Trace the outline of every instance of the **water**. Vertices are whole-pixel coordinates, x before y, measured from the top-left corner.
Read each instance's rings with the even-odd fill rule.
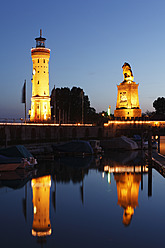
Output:
[[[147,164],[143,154],[136,152],[126,153],[110,153],[100,158],[73,159],[69,158],[52,161],[43,162],[39,164],[39,169],[34,173],[37,175],[30,175],[25,180],[1,180],[0,183],[0,214],[1,225],[0,232],[0,248],[17,247],[70,247],[74,248],[89,247],[135,247],[163,247],[164,243],[165,217],[165,199],[164,194],[165,184],[165,180],[158,172],[153,169],[148,174]],[[20,173],[17,177],[24,177]],[[13,178],[15,175],[7,175]]]

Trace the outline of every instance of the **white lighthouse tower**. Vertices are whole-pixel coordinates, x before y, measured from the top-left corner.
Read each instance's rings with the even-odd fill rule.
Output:
[[[30,121],[38,122],[42,122],[47,121],[51,119],[50,99],[49,90],[49,66],[50,50],[49,48],[45,48],[45,41],[46,39],[42,37],[42,30],[40,30],[40,37],[36,38],[35,37],[36,43],[36,47],[31,49],[31,55],[33,64],[32,79],[32,91],[31,106],[31,110],[29,111],[30,117]]]

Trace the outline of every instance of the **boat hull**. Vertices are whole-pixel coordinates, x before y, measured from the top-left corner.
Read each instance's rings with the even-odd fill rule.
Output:
[[[5,171],[13,171],[17,169],[19,167],[20,167],[21,164],[17,163],[12,163],[8,164],[0,164],[0,172]]]

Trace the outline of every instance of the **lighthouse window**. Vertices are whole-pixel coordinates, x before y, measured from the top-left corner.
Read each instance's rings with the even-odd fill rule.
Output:
[[[39,80],[38,83],[39,85]]]
[[[43,63],[45,63],[45,59],[43,59]]]
[[[39,64],[39,60],[38,58],[38,62]]]

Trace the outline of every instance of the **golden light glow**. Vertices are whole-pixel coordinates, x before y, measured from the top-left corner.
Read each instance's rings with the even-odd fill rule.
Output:
[[[32,76],[33,76],[32,81],[32,91],[31,106],[31,110],[29,111],[30,117],[30,121],[38,122],[41,121],[46,121],[51,119],[50,99],[49,90],[49,67],[50,49],[43,47],[37,47],[31,49],[31,53],[33,65]]]
[[[50,175],[48,176],[46,176],[38,178],[34,178],[31,183],[33,194],[33,220],[32,235],[35,236],[43,236],[50,235],[51,233],[51,226],[49,214],[50,208],[50,195],[51,179]]]
[[[68,127],[77,126],[77,124],[62,124],[46,123],[20,123],[22,122],[18,123],[8,123],[4,122],[6,123],[0,123],[1,126],[5,126],[3,125],[8,126],[66,126]],[[81,124],[78,126],[85,127],[90,127],[94,125],[92,124]]]
[[[35,215],[37,213],[37,209],[35,205],[33,211]]]
[[[118,198],[118,205],[119,205],[124,208],[123,218],[123,222],[126,226],[130,224],[131,220],[132,217],[134,213],[134,209],[138,206],[138,201],[139,187],[141,179],[141,176],[139,172],[139,174],[127,173],[122,173],[118,174],[115,174],[114,177],[116,181]]]
[[[155,122],[154,123],[155,126],[159,126],[159,122],[157,121]]]
[[[113,173],[135,173],[133,172],[137,173],[141,173],[141,168],[142,170],[142,171],[146,173],[148,172],[148,168],[147,165],[141,167],[140,165],[138,166],[123,166],[125,165],[117,166],[111,166],[108,165],[104,166],[104,172]]]
[[[126,125],[129,124],[141,124],[139,125],[146,124],[151,126],[155,126],[155,122],[153,121],[134,121],[136,120],[129,121],[131,120],[125,121],[127,120],[123,121],[111,120],[112,121],[108,121],[108,123],[104,123],[104,127],[105,125],[106,127],[111,125],[114,124]],[[162,125],[165,125],[165,121],[161,121],[160,123],[159,121],[159,124],[162,123]]]
[[[114,112],[114,116],[117,117],[129,118],[136,117],[141,117],[141,111],[139,103],[138,90],[138,88],[139,84],[137,84],[133,81],[134,79],[130,65],[127,63],[125,63],[122,68],[123,68],[123,71],[124,81],[117,86],[118,90],[117,98],[116,109]]]
[[[111,175],[112,174],[108,173],[108,183],[111,184]]]
[[[47,231],[43,232],[44,231],[40,232],[36,232],[36,231],[32,229],[32,235],[35,236],[40,237],[47,236],[51,235],[52,231],[51,229]]]

